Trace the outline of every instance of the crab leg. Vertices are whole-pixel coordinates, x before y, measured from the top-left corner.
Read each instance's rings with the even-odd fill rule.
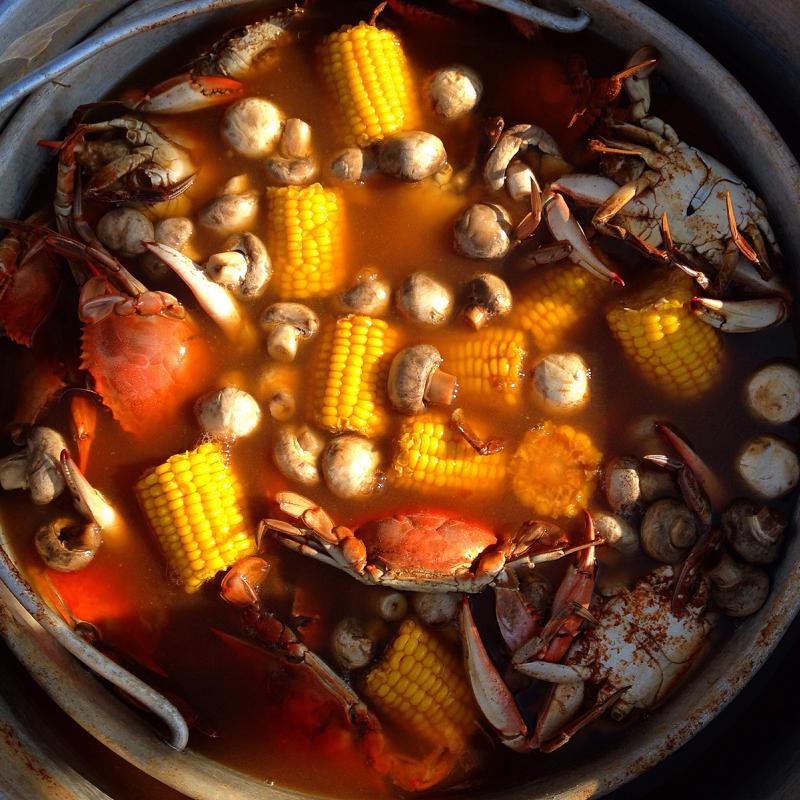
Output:
[[[562,196],[555,191],[548,189],[543,196],[543,204],[546,221],[553,237],[558,241],[567,241],[573,247],[568,257],[572,262],[582,267],[596,277],[624,286],[624,282],[621,277],[609,269],[595,254],[589,244],[584,232],[579,223],[575,220]]]
[[[83,472],[87,467],[89,453],[92,443],[97,422],[97,404],[87,396],[88,392],[77,390],[70,399],[69,407],[70,427],[78,452],[78,468]]]
[[[708,324],[727,333],[746,333],[755,332],[779,325],[790,317],[790,305],[784,297],[770,297],[739,301],[721,300],[712,298],[694,297],[692,301],[692,310],[695,315]]]
[[[701,520],[704,530],[710,530],[713,514],[710,501],[702,485],[694,474],[683,461],[664,455],[644,455],[644,459],[675,474],[681,494],[686,504],[697,516]]]
[[[753,247],[750,244],[739,231],[732,202],[730,191],[726,192],[726,210],[728,222],[732,240],[738,250],[747,260],[753,264],[761,277],[765,280],[769,280],[772,276],[773,272],[768,263],[762,257],[758,251]],[[727,275],[725,280],[729,279],[730,275]],[[750,226],[756,230],[755,226]],[[763,240],[761,243],[763,248]]]
[[[676,266],[698,283],[701,288],[707,291],[710,286],[710,282],[707,276],[701,271],[695,268],[690,262],[686,255],[678,248],[674,244],[669,224],[667,212],[665,210],[661,219],[661,233],[666,255],[672,264]]]
[[[671,611],[677,618],[682,616],[692,596],[693,586],[703,566],[707,560],[720,546],[722,539],[721,529],[713,528],[700,537],[691,550],[681,566],[676,576],[671,603]]]
[[[135,90],[127,93],[121,98],[121,102],[130,109],[147,113],[174,114],[188,113],[232,101],[243,93],[244,87],[240,81],[217,75],[198,75],[188,72],[173,77],[160,83],[146,92]]]

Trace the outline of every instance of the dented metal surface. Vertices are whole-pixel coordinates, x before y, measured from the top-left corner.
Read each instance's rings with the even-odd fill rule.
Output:
[[[563,772],[541,776],[525,786],[492,791],[496,800],[518,800],[522,797],[573,800],[602,796],[658,763],[702,729],[738,693],[766,659],[800,607],[800,539],[790,535],[784,558],[773,574],[773,590],[763,610],[740,624],[718,650],[714,651],[670,701],[637,723],[634,735]],[[584,0],[581,4],[593,18],[591,30],[629,51],[648,41],[664,55],[659,70],[683,96],[696,98],[706,121],[726,120],[726,140],[742,177],[765,199],[773,214],[777,233],[790,264],[800,261],[800,172],[788,149],[765,116],[735,80],[693,42],[658,15],[634,0]],[[189,751],[180,754],[160,741],[153,729],[93,678],[2,589],[0,593],[0,632],[29,671],[62,708],[98,739],[163,782],[195,798],[274,798],[300,795],[269,786]],[[75,106],[104,94],[119,77],[120,62],[133,69],[157,50],[194,29],[193,21],[177,30],[161,29],[124,43],[70,72],[63,84],[50,84],[35,94],[12,119],[0,141],[0,164],[6,189],[0,201],[0,215],[13,216],[23,206],[48,156],[27,146],[34,138],[52,138]],[[161,4],[135,2],[128,13],[138,13]],[[13,750],[0,748],[0,759],[14,759]],[[7,544],[0,529],[0,544]]]

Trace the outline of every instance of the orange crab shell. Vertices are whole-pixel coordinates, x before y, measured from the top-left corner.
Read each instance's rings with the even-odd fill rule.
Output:
[[[82,367],[90,372],[95,382],[95,388],[124,430],[141,436],[174,421],[187,402],[200,394],[210,378],[211,359],[208,346],[191,320],[174,318],[159,314],[145,316],[137,314],[123,316],[113,313],[98,322],[84,324],[82,339]]]

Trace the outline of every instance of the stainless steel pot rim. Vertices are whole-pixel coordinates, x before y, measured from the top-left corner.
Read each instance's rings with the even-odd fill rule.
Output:
[[[637,725],[635,736],[627,737],[624,747],[616,747],[563,773],[544,776],[523,787],[495,792],[494,797],[586,798],[604,794],[652,766],[693,736],[734,697],[769,655],[800,606],[800,543],[794,538],[775,574],[774,589],[764,609],[754,618],[741,624],[719,652],[713,654],[687,685],[664,706]],[[735,165],[764,195],[783,234],[800,230],[800,171],[788,149],[764,115],[738,83],[703,50],[664,19],[635,0],[587,0],[581,4],[588,12],[599,35],[622,47],[637,46],[645,40],[659,48],[664,57],[662,72],[685,95],[703,98],[709,117],[727,120],[728,144],[741,165]],[[56,679],[42,679],[43,664],[36,664],[36,650],[26,646],[34,628],[29,620],[13,629],[0,624],[0,631],[48,692],[93,734],[125,758],[176,789],[196,798],[218,798],[222,789],[229,798],[300,796],[259,782],[188,751],[180,754],[151,734],[149,738],[133,725],[123,731],[113,718],[116,713],[127,719],[131,712],[94,681],[80,685],[87,698],[104,696],[93,710],[70,702]],[[86,80],[90,69],[85,64],[69,73],[77,89],[50,85],[37,92],[17,113],[0,139],[0,167],[7,177],[8,194],[0,200],[0,214],[13,215],[23,204],[30,186],[30,176],[38,174],[43,159],[24,150],[33,132],[39,132],[56,115],[83,100],[80,80]],[[789,263],[800,258],[800,241],[783,236]],[[0,576],[18,595],[34,591],[27,584],[8,580],[10,572],[0,570]],[[26,612],[2,595],[4,611],[23,621]],[[151,0],[141,0],[114,20],[159,4]],[[101,63],[114,63],[102,53],[92,68],[99,74]],[[169,37],[147,34],[150,42],[166,42]],[[763,164],[769,164],[768,180],[763,177]],[[137,65],[132,56],[121,63]],[[0,544],[6,545],[1,529]]]

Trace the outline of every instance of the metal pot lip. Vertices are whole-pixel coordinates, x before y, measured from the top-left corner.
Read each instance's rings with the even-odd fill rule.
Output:
[[[548,775],[521,786],[497,791],[493,797],[515,800],[521,796],[569,799],[600,797],[652,767],[695,735],[736,696],[773,650],[800,607],[800,543],[795,536],[776,571],[768,604],[754,617],[740,624],[721,649],[706,661],[686,685],[650,717],[637,723],[637,737],[626,737],[624,743],[568,771]],[[688,36],[638,0],[585,0],[580,4],[593,18],[592,30],[618,44],[631,37],[648,38],[664,55],[663,71],[684,94],[714,98],[714,103],[728,112],[735,129],[728,143],[735,154],[756,176],[763,162],[771,164],[770,180],[762,179],[760,189],[775,212],[789,254],[800,260],[800,237],[789,238],[788,233],[800,230],[800,169],[785,143],[752,98],[721,65]],[[181,762],[180,754],[170,751],[177,761],[164,751],[164,758],[142,758],[142,750],[131,751],[124,741],[112,741],[98,734],[98,718],[77,720],[122,756],[173,788],[196,797],[204,797],[192,765],[198,758],[191,752],[192,761]],[[8,163],[9,154],[29,142],[29,132],[37,122],[62,105],[65,93],[61,86],[49,85],[32,96],[16,113],[0,136],[0,165]],[[13,214],[27,198],[25,180],[17,180],[0,204],[3,213]],[[158,4],[157,0],[139,0],[114,17],[111,22]],[[214,771],[223,777],[227,771],[235,785],[241,786],[242,774],[217,764]],[[37,159],[23,155],[21,169],[34,163],[27,174],[38,174]],[[264,790],[264,796],[285,796],[281,790]],[[154,738],[155,745],[168,747]]]

